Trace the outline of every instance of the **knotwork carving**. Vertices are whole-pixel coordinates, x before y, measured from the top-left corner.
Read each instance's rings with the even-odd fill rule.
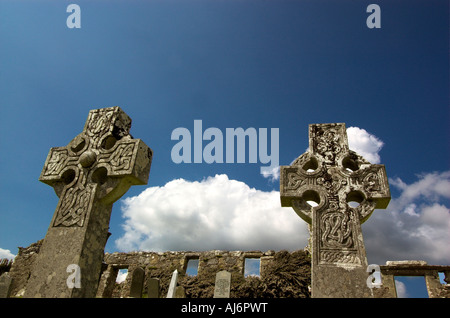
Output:
[[[67,189],[62,197],[55,220],[53,226],[64,226],[68,227],[73,226],[83,226],[86,213],[89,209],[92,203],[92,199],[94,198],[96,185],[88,184],[86,188],[79,185]]]
[[[334,160],[335,155],[341,151],[341,149],[339,143],[339,137],[334,129],[331,129],[323,133],[323,135],[319,135],[317,139],[317,143],[316,148],[319,154],[320,154],[324,157],[329,160]]]
[[[350,223],[350,219],[347,213],[343,213],[339,211],[334,212],[327,212],[322,214],[321,221],[321,227],[322,231],[321,242],[323,247],[330,248],[346,248],[353,247],[354,243],[352,237],[352,227]]]
[[[289,172],[287,178],[287,186],[286,184],[287,189],[291,189],[293,190],[298,189],[303,183],[304,185],[304,179],[302,176],[295,172]]]
[[[108,201],[114,201],[124,193],[131,184],[139,184],[146,183],[150,166],[152,153],[150,149],[138,139],[133,139],[129,134],[131,119],[118,107],[91,110],[86,122],[84,131],[77,136],[65,147],[52,148],[48,156],[41,175],[40,180],[54,187],[60,198],[55,214],[53,226],[83,226],[86,215],[92,207],[93,201],[100,192],[102,196],[113,193],[115,198]],[[129,179],[125,186],[119,187],[122,178]],[[139,165],[145,165],[136,169],[136,161],[139,156]]]
[[[320,253],[320,263],[323,264],[341,264],[360,265],[361,261],[357,255],[356,251],[348,251],[322,250]]]
[[[343,179],[338,176],[330,174],[326,172],[323,175],[317,178],[317,184],[321,186],[326,190],[329,195],[336,195],[336,194],[342,186],[347,184],[347,180]]]
[[[61,173],[62,169],[66,167],[68,156],[68,151],[65,149],[61,149],[59,150],[51,151],[51,154],[49,160],[48,158],[48,163],[44,170],[44,176],[58,175]]]
[[[372,165],[354,151],[349,150],[345,124],[318,124],[309,126],[309,150],[297,158],[291,166],[280,167],[280,194],[282,206],[289,206],[294,208],[295,212],[307,222],[311,224],[315,245],[313,251],[321,264],[334,264],[338,263],[353,264],[361,264],[362,255],[364,251],[360,226],[371,214],[375,208],[386,208],[390,199],[390,195],[384,165]],[[347,202],[355,201],[359,203],[358,207],[349,206]],[[312,206],[308,204],[308,200],[319,201],[316,205]]]
[[[110,158],[110,164],[112,168],[116,171],[125,170],[129,170],[132,159],[135,147],[135,143],[130,143],[128,144],[123,144],[119,145],[111,155]]]
[[[321,155],[327,163],[334,163],[337,155],[343,151],[347,151],[346,142],[343,142],[342,135],[342,126],[334,124],[330,124],[328,125],[311,125],[311,132],[313,140],[314,148],[315,153]]]
[[[364,189],[368,192],[376,192],[381,190],[381,187],[380,180],[376,172],[371,172],[367,174],[363,181],[364,187]]]
[[[114,109],[108,108],[106,109],[100,109],[95,111],[91,111],[87,121],[85,129],[86,133],[93,141],[96,145],[102,139],[104,135],[110,132],[111,125],[113,120]]]

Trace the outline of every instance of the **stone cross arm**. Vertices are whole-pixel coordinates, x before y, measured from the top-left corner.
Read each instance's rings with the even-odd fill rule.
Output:
[[[133,139],[129,133],[131,125],[131,119],[118,107],[91,110],[83,131],[78,135],[65,147],[55,147],[50,149],[39,180],[53,187],[60,198],[60,209],[70,210],[77,209],[80,215],[80,209],[86,209],[95,196],[104,204],[111,204],[117,200],[128,190],[131,185],[142,185],[147,184],[152,156],[152,150],[140,139]]]
[[[310,224],[312,208],[308,201],[315,201],[318,205],[313,210],[327,207],[334,202],[339,205],[345,205],[349,202],[356,201],[359,205],[358,211],[361,223],[369,217],[374,209],[385,209],[390,201],[390,191],[384,164],[372,164],[356,153],[349,149],[345,124],[318,124],[309,126],[309,142],[310,146],[307,152],[298,157],[290,166],[280,166],[280,190],[281,206],[286,207],[293,207],[297,214]]]

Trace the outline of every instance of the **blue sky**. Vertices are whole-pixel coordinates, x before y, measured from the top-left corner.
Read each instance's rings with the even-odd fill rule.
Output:
[[[384,264],[386,260],[423,259],[432,264],[450,264],[449,234],[450,230],[449,107],[449,1],[315,1],[293,0],[270,1],[256,0],[40,1],[3,0],[0,4],[0,144],[3,150],[0,159],[1,220],[0,247],[4,257],[17,254],[17,246],[24,247],[44,237],[58,201],[54,191],[38,179],[50,147],[66,146],[83,129],[89,110],[119,105],[133,120],[132,135],[142,140],[155,151],[148,186],[135,186],[114,205],[106,251],[150,250],[257,249],[301,249],[308,243],[305,223],[291,209],[279,207],[279,179],[260,175],[261,163],[229,164],[174,164],[170,151],[177,142],[170,139],[173,129],[184,127],[193,132],[194,120],[202,120],[203,128],[215,127],[225,133],[226,128],[279,128],[279,165],[288,165],[308,148],[308,125],[312,123],[344,122],[348,127],[355,127],[349,137],[354,149],[385,164],[390,183],[392,199],[389,209],[376,211],[363,227],[369,263]],[[368,29],[366,8],[373,2],[381,8],[381,28]],[[66,8],[74,2],[81,8],[81,28],[68,28]]]

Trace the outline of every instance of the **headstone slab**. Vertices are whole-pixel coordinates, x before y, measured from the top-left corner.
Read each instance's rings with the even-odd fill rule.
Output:
[[[338,123],[334,124],[314,124],[309,126],[309,150],[295,160],[291,166],[281,166],[280,171],[280,197],[282,207],[292,207],[297,214],[311,226],[312,240],[312,297],[368,297],[372,294],[366,285],[367,273],[367,262],[361,228],[361,224],[369,218],[375,208],[386,208],[390,199],[390,192],[384,165],[373,165],[355,152],[349,149],[345,124]],[[347,203],[353,201],[360,203],[356,208]],[[318,206],[312,207],[307,201],[315,201]]]
[[[144,284],[145,272],[142,268],[138,267],[137,267],[133,270],[132,275],[132,277],[130,289],[130,293],[129,297],[134,298],[141,298]]]
[[[175,298],[186,298],[185,290],[183,286],[177,286],[175,290]]]
[[[229,298],[230,296],[231,274],[231,273],[225,270],[221,271],[219,271],[216,275],[214,294],[214,298]]]
[[[160,280],[157,278],[148,278],[147,283],[147,297],[150,298],[159,298],[160,296]]]
[[[152,159],[152,150],[140,139],[133,139],[129,132],[132,121],[124,111],[118,107],[94,109],[90,111],[83,131],[72,140],[67,146],[51,148],[44,165],[39,180],[53,187],[59,199],[56,209],[26,288],[25,297],[95,297],[101,270],[104,249],[108,235],[109,222],[113,203],[117,200],[133,185],[142,185],[147,183]],[[68,281],[70,274],[69,269],[74,270],[79,283],[71,287]]]

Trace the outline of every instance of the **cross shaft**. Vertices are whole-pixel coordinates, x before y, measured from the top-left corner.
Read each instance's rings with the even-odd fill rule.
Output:
[[[132,185],[142,185],[147,183],[152,157],[152,151],[142,140],[132,138],[129,132],[132,120],[118,107],[90,110],[83,132],[78,135],[65,147],[55,147],[50,149],[39,180],[53,187],[59,199],[54,215],[49,227],[27,287],[26,297],[95,297],[100,272],[104,246],[109,235],[108,230],[112,206]],[[66,270],[69,265],[77,265],[80,270],[81,288],[69,288],[67,281],[68,275]]]

